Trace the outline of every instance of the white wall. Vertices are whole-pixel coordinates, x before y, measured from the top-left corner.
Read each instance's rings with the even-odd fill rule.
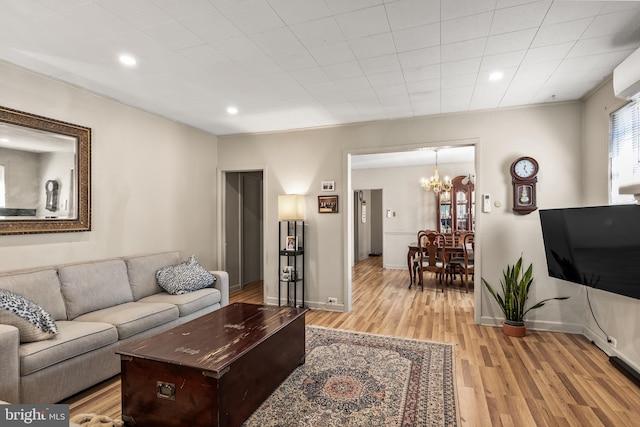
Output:
[[[10,270],[167,250],[179,250],[185,257],[193,253],[208,268],[216,268],[215,226],[216,222],[216,136],[129,107],[7,64],[0,62],[0,102],[3,106],[89,127],[92,131],[92,232],[0,236],[0,271]]]
[[[584,333],[609,355],[617,355],[633,366],[636,370],[640,371],[640,300],[633,299],[604,291],[579,287],[582,298],[586,301],[586,292],[588,291],[592,309],[597,320],[598,325],[585,303]],[[626,101],[614,98],[611,80],[591,96],[585,103],[584,116],[584,154],[582,158],[585,172],[583,177],[584,181],[585,205],[589,206],[608,205],[608,180],[609,168],[608,159],[609,137],[609,115],[617,109],[626,104]],[[617,340],[617,350],[607,344],[605,334],[600,328]]]
[[[308,234],[307,257],[307,298],[310,305],[323,304],[328,296],[342,296],[339,302],[344,303],[348,277],[349,249],[347,243],[350,218],[346,217],[345,198],[351,198],[351,190],[348,186],[348,154],[362,154],[392,147],[402,149],[476,142],[476,195],[489,193],[502,207],[492,207],[492,212],[479,214],[476,223],[480,258],[477,263],[476,289],[482,289],[478,281],[480,276],[496,284],[507,264],[513,264],[522,253],[526,262],[533,262],[536,281],[531,297],[536,300],[561,295],[578,296],[578,287],[548,277],[538,211],[522,217],[511,213],[512,191],[509,167],[517,157],[527,155],[536,158],[540,164],[538,191],[539,207],[578,205],[582,202],[582,183],[581,178],[582,102],[549,105],[358,124],[312,130],[219,137],[218,165],[223,171],[248,169],[258,164],[265,165],[265,226],[266,256],[265,287],[267,300],[274,303],[277,292],[277,251],[276,242],[277,195],[288,193],[306,194]],[[580,332],[585,307],[581,298],[572,298],[566,301],[550,303],[528,316],[530,327]],[[317,214],[317,198],[322,180],[335,180],[341,204],[339,214]],[[477,316],[482,322],[497,324],[502,317],[495,304],[483,289],[476,305]]]

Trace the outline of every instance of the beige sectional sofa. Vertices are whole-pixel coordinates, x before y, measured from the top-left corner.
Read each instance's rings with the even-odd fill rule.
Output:
[[[0,323],[0,400],[16,403],[55,403],[115,375],[120,372],[120,358],[115,352],[121,343],[145,338],[196,318],[224,306],[229,303],[228,278],[227,272],[217,271],[211,272],[217,280],[210,287],[179,295],[171,295],[158,285],[155,274],[162,267],[179,264],[183,260],[178,252],[160,253],[105,260],[19,272],[0,273],[0,288],[20,294],[44,308],[55,320],[59,333],[52,338],[33,342],[21,342],[17,327]]]

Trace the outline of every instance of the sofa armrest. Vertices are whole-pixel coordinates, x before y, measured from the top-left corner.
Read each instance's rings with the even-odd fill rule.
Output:
[[[20,403],[19,388],[20,367],[19,364],[19,348],[20,342],[18,329],[10,325],[0,324],[0,360],[2,360],[0,367],[0,400],[15,403]]]
[[[216,277],[216,281],[214,287],[220,291],[221,295],[221,302],[220,300],[221,308],[229,304],[229,277],[227,271],[209,271]]]

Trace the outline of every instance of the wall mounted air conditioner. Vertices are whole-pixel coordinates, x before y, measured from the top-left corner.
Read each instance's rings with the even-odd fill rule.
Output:
[[[621,186],[619,188],[619,194],[633,194],[636,200],[637,204],[639,204],[640,206],[640,183],[636,183],[634,184],[627,185]]]
[[[614,93],[616,97],[626,99],[634,99],[640,97],[640,49],[639,48],[614,69],[613,76],[613,83]]]

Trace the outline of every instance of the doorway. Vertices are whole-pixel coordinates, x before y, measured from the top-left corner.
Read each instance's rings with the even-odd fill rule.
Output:
[[[370,256],[382,256],[383,240],[382,199],[382,189],[355,189],[353,196],[353,228],[354,232],[353,247],[353,259],[355,264],[365,259]]]
[[[263,243],[264,239],[263,218],[263,171],[247,171],[245,172],[225,172],[224,221],[225,242],[224,251],[225,269],[229,275],[229,283],[230,291],[242,289],[245,285],[259,281],[263,281],[264,276],[263,265]]]

